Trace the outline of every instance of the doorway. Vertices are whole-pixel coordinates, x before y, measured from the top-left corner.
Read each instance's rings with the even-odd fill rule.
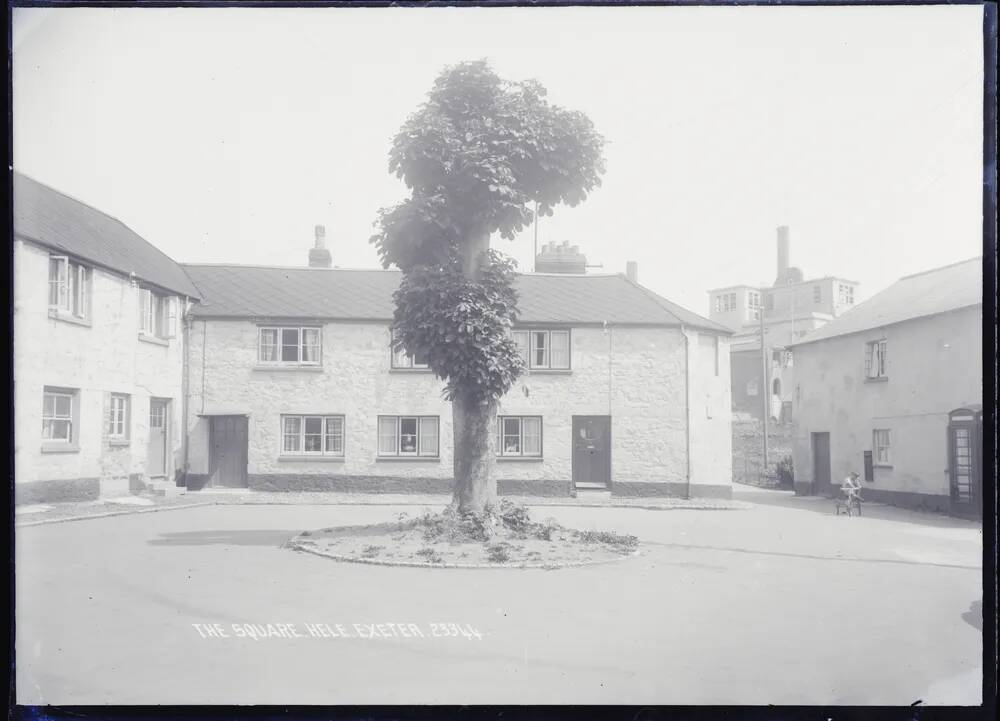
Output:
[[[152,478],[167,476],[168,442],[168,433],[170,425],[169,415],[170,405],[169,399],[151,398],[149,410],[149,433],[147,457],[147,475]]]
[[[244,416],[212,416],[210,420],[210,446],[209,485],[217,487],[228,487],[243,488],[247,487],[248,433],[248,418]]]
[[[611,416],[572,416],[572,479],[576,487],[585,488],[608,488],[611,480],[611,461],[610,457],[611,429]]]
[[[948,449],[948,465],[951,507],[951,512],[955,515],[974,518],[979,518],[982,514],[981,480],[982,476],[982,416],[981,407],[956,409],[950,413],[947,437]]]
[[[826,432],[814,433],[811,436],[813,464],[813,478],[812,489],[813,495],[831,496],[831,471],[830,448],[830,434]]]

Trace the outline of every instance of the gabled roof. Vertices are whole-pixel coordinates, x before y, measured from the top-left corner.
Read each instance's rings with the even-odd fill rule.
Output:
[[[904,277],[889,287],[807,335],[794,345],[799,346],[831,338],[860,332],[906,321],[982,304],[982,256],[939,268]]]
[[[16,237],[126,275],[133,273],[140,279],[170,291],[197,299],[200,294],[178,264],[118,220],[79,201],[19,173],[13,172],[13,224]]]
[[[393,316],[393,294],[402,276],[398,271],[246,266],[236,265],[183,265],[184,269],[198,288],[203,302],[192,311],[195,316],[217,318],[309,318],[339,320],[367,320],[390,321]],[[618,275],[521,274],[516,277],[515,286],[519,294],[519,323],[628,324],[677,327],[683,325],[725,334],[732,333],[729,329],[693,313]]]

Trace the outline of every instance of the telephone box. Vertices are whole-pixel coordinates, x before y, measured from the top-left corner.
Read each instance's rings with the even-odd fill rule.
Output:
[[[982,406],[977,404],[953,410],[949,414],[947,438],[951,507],[952,514],[967,517],[982,518]]]

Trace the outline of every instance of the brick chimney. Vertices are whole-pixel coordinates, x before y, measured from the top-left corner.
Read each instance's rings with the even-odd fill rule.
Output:
[[[332,264],[332,259],[330,251],[325,247],[325,226],[321,225],[315,225],[315,246],[309,250],[309,267],[320,268],[330,268]]]
[[[626,275],[628,279],[634,283],[638,283],[638,265],[636,261],[627,261],[626,266]]]
[[[551,242],[544,245],[541,252],[535,258],[535,272],[554,273],[581,274],[586,273],[586,256],[580,253],[579,246],[570,246],[568,241],[564,241],[561,245]]]

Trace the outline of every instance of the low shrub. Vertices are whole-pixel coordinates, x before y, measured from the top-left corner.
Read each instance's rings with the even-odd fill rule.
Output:
[[[509,544],[505,543],[501,543],[492,545],[487,548],[487,557],[490,562],[497,563],[503,563],[510,560]]]
[[[633,535],[624,535],[609,531],[579,531],[576,536],[581,540],[587,543],[602,543],[618,547],[627,550],[635,549],[638,545],[638,538]]]

